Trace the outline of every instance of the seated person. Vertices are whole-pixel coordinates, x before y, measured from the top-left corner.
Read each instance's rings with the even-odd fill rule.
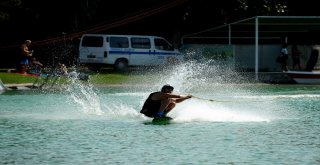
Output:
[[[68,76],[69,75],[67,67],[63,64],[60,63],[58,64],[57,73],[60,75]]]
[[[41,72],[41,71],[43,64],[41,62],[37,61],[37,60],[34,56],[33,58],[32,56],[31,61],[28,67],[28,72],[32,74],[40,74]]]

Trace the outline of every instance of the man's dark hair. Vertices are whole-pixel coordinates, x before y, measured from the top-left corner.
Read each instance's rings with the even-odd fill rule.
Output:
[[[168,85],[164,85],[161,90],[161,92],[165,92],[166,89],[173,91],[174,89],[175,88],[171,86],[167,84]]]

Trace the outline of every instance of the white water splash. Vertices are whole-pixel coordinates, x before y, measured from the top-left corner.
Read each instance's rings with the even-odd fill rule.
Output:
[[[177,109],[173,111],[170,115],[171,115],[175,118],[174,121],[177,122],[189,122],[196,121],[201,122],[199,121],[214,122],[268,122],[272,119],[270,117],[264,116],[260,114],[255,114],[249,111],[248,111],[241,109],[236,109],[236,110],[228,107],[223,104],[215,103],[207,103],[200,101],[194,100],[190,100],[190,101],[183,103],[177,107]]]
[[[236,72],[231,68],[227,66],[215,65],[215,61],[200,62],[190,61],[171,68],[166,71],[161,71],[157,74],[163,79],[154,83],[160,89],[165,83],[174,86],[174,93],[185,95],[186,94],[191,94],[195,93],[206,96],[208,98],[221,98],[217,100],[224,100],[219,102],[215,102],[201,101],[197,99],[191,99],[177,105],[169,115],[175,118],[174,121],[177,122],[205,121],[212,122],[268,122],[274,118],[263,113],[254,112],[255,109],[264,109],[264,106],[269,107],[273,100],[262,100],[246,98],[246,96],[250,97],[254,94],[255,96],[257,92],[251,89],[242,88],[242,86],[238,84],[239,82],[243,83],[247,82],[246,78]],[[235,100],[235,97],[241,96],[242,100]],[[252,102],[251,107],[246,103]]]
[[[106,117],[110,118],[114,118],[118,119],[122,118],[123,119],[129,119],[140,118],[141,114],[138,112],[132,107],[125,104],[113,103],[106,106],[104,106],[103,109],[105,113]]]
[[[104,113],[101,109],[100,103],[100,99],[98,95],[95,91],[93,85],[89,82],[84,82],[76,78],[76,76],[71,76],[70,78],[70,82],[67,86],[67,91],[68,91],[73,102],[74,102],[80,106],[79,110],[87,114],[93,114],[100,115]]]

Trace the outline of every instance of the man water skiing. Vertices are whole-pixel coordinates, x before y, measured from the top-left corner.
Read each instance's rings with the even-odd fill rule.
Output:
[[[192,98],[192,95],[183,96],[179,95],[172,94],[174,87],[173,87],[169,85],[164,85],[161,90],[161,91],[151,93],[145,102],[140,113],[141,113],[149,117],[157,118],[161,118],[164,117],[175,107],[176,103],[179,103],[190,98]]]

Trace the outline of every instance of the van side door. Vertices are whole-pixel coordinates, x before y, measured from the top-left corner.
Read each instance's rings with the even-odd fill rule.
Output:
[[[129,46],[129,41],[128,37],[124,36],[111,36],[108,38],[109,48],[110,48],[109,55],[109,60],[111,64],[115,64],[117,60],[124,60],[129,63],[130,63],[131,48]]]
[[[130,64],[138,66],[139,65],[149,65],[153,64],[154,59],[155,61],[154,55],[151,54],[151,39],[148,37],[132,37],[130,38],[132,51],[131,53],[130,60]]]

